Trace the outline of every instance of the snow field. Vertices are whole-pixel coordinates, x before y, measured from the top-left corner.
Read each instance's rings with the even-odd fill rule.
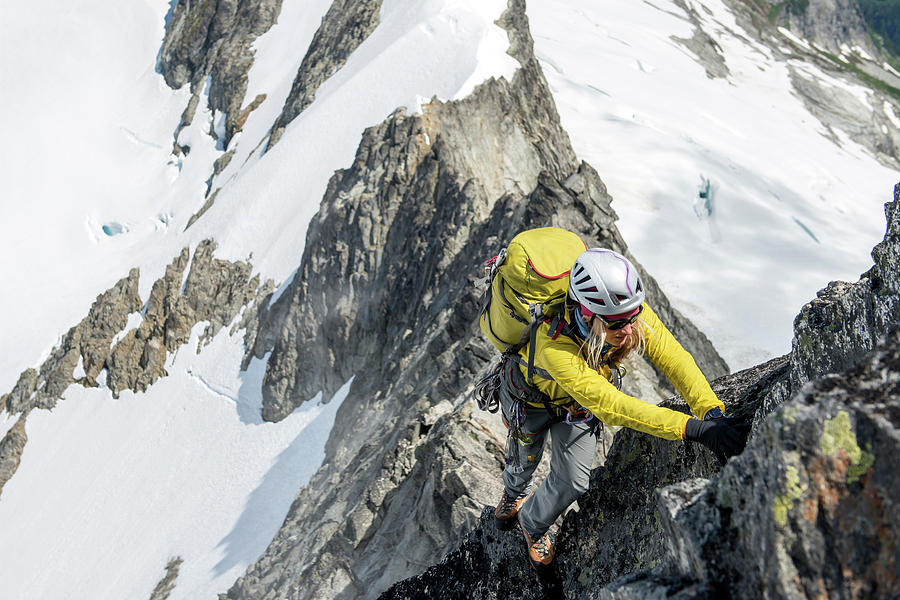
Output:
[[[364,129],[382,122],[398,107],[406,107],[408,113],[418,110],[422,98],[436,97],[446,100],[470,93],[476,79],[490,76],[511,78],[518,64],[506,54],[505,32],[492,24],[506,6],[498,0],[476,4],[438,0],[393,0],[384,2],[379,26],[358,48],[343,67],[318,89],[315,102],[289,125],[280,141],[261,158],[258,149],[245,164],[241,157],[253,144],[240,151],[218,181],[230,181],[217,198],[215,206],[195,225],[198,238],[213,235],[220,243],[218,256],[233,259],[246,258],[246,248],[253,248],[255,269],[281,283],[290,276],[300,262],[309,221],[316,211],[333,172],[351,165]],[[257,74],[255,65],[249,77],[269,78],[266,73]],[[259,68],[269,68],[263,61]]]
[[[794,95],[785,64],[775,62],[768,51],[743,37],[725,6],[714,0],[692,3],[708,34],[722,47],[731,73],[727,79],[710,79],[692,53],[670,37],[692,38],[693,26],[676,2],[638,3],[623,0],[599,4],[583,0],[555,0],[528,5],[537,53],[578,156],[596,167],[614,200],[621,230],[629,248],[657,280],[674,304],[707,334],[734,371],[789,351],[794,315],[832,279],[854,281],[871,265],[870,250],[884,236],[883,204],[889,200],[900,173],[884,167],[839,131],[841,148],[825,137],[827,132]],[[702,175],[710,179],[714,187],[712,215],[701,219],[693,210]],[[840,86],[870,106],[868,93],[807,69],[807,74]]]
[[[5,598],[147,598],[160,578],[169,559],[178,555],[184,559],[172,598],[213,598],[232,584],[267,546],[279,528],[298,489],[307,482],[324,459],[324,446],[336,413],[351,386],[349,381],[327,405],[311,399],[280,423],[262,423],[259,412],[265,361],[255,360],[246,373],[237,370],[243,353],[243,337],[222,332],[198,355],[193,351],[206,323],[195,326],[191,342],[169,360],[169,374],[143,394],[124,393],[115,401],[107,388],[87,389],[73,384],[53,412],[33,411],[26,424],[28,440],[19,470],[4,488],[0,509],[4,532],[0,540],[0,574]]]

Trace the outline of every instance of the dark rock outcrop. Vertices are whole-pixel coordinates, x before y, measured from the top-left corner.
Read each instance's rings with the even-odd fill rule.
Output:
[[[265,552],[223,598],[372,598],[394,581],[421,570],[450,549],[478,520],[481,506],[498,496],[505,431],[495,415],[473,414],[469,391],[495,354],[476,328],[480,292],[469,283],[484,261],[522,229],[553,224],[576,232],[591,245],[604,245],[625,251],[605,187],[592,167],[576,160],[534,56],[523,3],[514,0],[499,21],[509,32],[510,52],[521,64],[512,81],[490,79],[461,101],[426,104],[421,115],[408,116],[400,109],[384,123],[366,130],[353,164],[332,177],[318,214],[310,224],[302,262],[289,288],[260,319],[252,352],[260,358],[271,351],[264,383],[264,418],[280,419],[323,389],[327,397],[354,376],[350,392],[339,410],[326,449],[325,464],[298,495],[277,535]],[[668,304],[648,275],[646,282],[652,300],[700,362],[713,373],[725,373],[725,366],[706,339]]]
[[[247,75],[253,62],[252,43],[275,23],[281,8],[281,0],[254,0],[250,2],[230,0],[176,0],[171,11],[159,56],[158,69],[170,87],[179,88],[190,82],[193,96],[183,115],[179,129],[191,123],[201,94],[209,79],[209,108],[226,114],[225,137],[219,141],[225,149],[233,136],[243,125],[249,113],[263,101],[258,97],[242,110],[247,87]]]
[[[900,490],[893,466],[900,447],[900,333],[894,332],[868,359],[853,369],[818,379],[774,413],[760,429],[746,451],[699,495],[671,517],[688,573],[737,598],[780,597],[851,597],[894,598],[900,596],[900,521],[896,520]]]
[[[792,388],[796,391],[806,382],[824,373],[842,371],[856,364],[879,344],[879,339],[897,323],[900,312],[900,218],[897,214],[900,198],[895,190],[895,202],[886,206],[887,230],[884,240],[873,249],[874,266],[856,283],[833,282],[818,294],[817,298],[803,307],[795,322],[795,334],[792,344]]]
[[[299,68],[282,111],[271,131],[267,147],[271,147],[278,142],[286,126],[314,101],[316,89],[343,66],[349,57],[368,37],[378,25],[382,0],[335,0],[324,17]]]
[[[553,574],[540,580],[519,565],[526,563],[521,533],[495,531],[488,510],[460,547],[424,573],[394,586],[381,598],[533,598],[537,597],[618,598],[896,597],[900,592],[900,527],[895,517],[900,493],[891,465],[900,448],[900,314],[896,303],[900,297],[900,183],[886,209],[888,233],[872,253],[876,265],[855,284],[832,284],[795,319],[795,345],[791,355],[714,381],[713,388],[736,419],[757,424],[745,451],[719,470],[706,450],[688,442],[667,442],[628,430],[619,432],[605,465],[593,471],[590,490],[561,526],[557,563]],[[843,325],[846,317],[855,317],[858,326]],[[669,406],[686,408],[676,397]]]

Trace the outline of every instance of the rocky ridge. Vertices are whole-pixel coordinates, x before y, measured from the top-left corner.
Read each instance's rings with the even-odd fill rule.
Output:
[[[375,29],[378,25],[381,0],[335,0],[324,17],[299,68],[281,113],[272,128],[267,147],[271,147],[278,142],[286,126],[313,102],[316,91],[322,83],[344,66],[348,58]]]
[[[68,331],[39,368],[24,370],[12,390],[0,398],[0,405],[9,414],[19,414],[19,420],[0,442],[0,489],[14,474],[26,442],[24,424],[28,414],[35,409],[51,410],[71,384],[78,384],[89,387],[107,386],[116,398],[122,390],[144,391],[158,379],[167,375],[165,364],[167,356],[188,342],[195,324],[207,322],[200,341],[201,346],[227,325],[245,329],[254,311],[246,312],[244,321],[236,321],[246,307],[264,303],[275,288],[270,280],[261,285],[258,275],[251,277],[251,265],[246,261],[231,262],[214,258],[215,242],[209,240],[199,243],[192,257],[186,247],[166,269],[165,275],[155,282],[145,304],[138,294],[139,270],[135,269],[96,299],[84,320]],[[140,314],[140,325],[128,330],[129,316]]]
[[[265,419],[281,419],[320,390],[329,395],[353,376],[353,384],[336,417],[323,466],[298,495],[268,550],[222,598],[370,598],[398,579],[419,571],[447,551],[478,521],[481,507],[499,494],[504,430],[495,416],[475,412],[469,395],[474,382],[496,354],[476,328],[480,292],[469,283],[481,264],[523,228],[554,225],[574,230],[590,244],[627,250],[616,228],[605,187],[591,166],[576,161],[533,53],[523,2],[514,0],[498,22],[509,32],[510,52],[522,65],[512,80],[488,80],[462,101],[426,104],[421,115],[407,116],[402,109],[365,133],[352,166],[336,173],[309,228],[303,258],[293,282],[260,321],[251,356],[271,353],[263,386]],[[722,375],[727,369],[704,336],[672,308],[648,275],[646,280],[654,305],[709,372]],[[656,384],[656,374],[647,365],[637,368],[649,388]]]
[[[894,518],[900,494],[891,466],[898,450],[900,417],[900,183],[886,209],[888,227],[884,240],[872,252],[876,265],[855,284],[831,283],[795,320],[794,346],[790,355],[717,380],[712,385],[732,416],[756,424],[746,450],[720,470],[707,451],[694,444],[665,442],[627,429],[618,434],[606,464],[592,472],[591,488],[561,526],[555,573],[539,581],[527,567],[521,533],[496,531],[487,507],[477,528],[438,565],[389,589],[381,598],[529,598],[552,597],[606,599],[621,598],[896,597],[900,592],[900,530]],[[668,405],[687,410],[677,396]]]
[[[224,131],[218,133],[215,123],[210,123],[209,135],[215,139],[223,154],[214,162],[206,190],[206,202],[188,222],[186,230],[213,205],[218,189],[213,182],[233,159],[236,149],[230,147],[232,139],[243,127],[249,117],[267,98],[267,94],[259,94],[245,105],[249,72],[254,60],[253,42],[276,23],[281,9],[281,0],[252,0],[247,2],[202,0],[198,1],[175,0],[167,18],[166,32],[160,51],[157,67],[168,85],[175,89],[190,83],[192,94],[174,134],[173,155],[179,159],[190,152],[190,147],[178,143],[180,131],[192,124],[203,94],[208,94],[208,107],[213,115],[224,114]],[[282,111],[271,126],[267,139],[253,141],[265,145],[266,150],[278,142],[288,124],[313,102],[318,87],[343,67],[348,58],[378,25],[381,0],[334,0],[317,30],[298,70]]]

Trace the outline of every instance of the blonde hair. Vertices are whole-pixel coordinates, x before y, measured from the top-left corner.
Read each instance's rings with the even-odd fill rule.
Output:
[[[638,356],[642,356],[645,350],[646,344],[645,322],[639,317],[634,323],[631,329],[631,333],[627,335],[619,346],[614,346],[604,361],[602,351],[606,343],[607,330],[602,320],[598,318],[594,319],[588,338],[582,343],[582,352],[588,365],[592,368],[599,371],[604,362],[608,362],[612,365],[620,365],[632,352],[637,352]]]

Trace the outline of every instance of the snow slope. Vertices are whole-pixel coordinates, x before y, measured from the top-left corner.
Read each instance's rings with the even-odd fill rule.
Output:
[[[703,29],[721,45],[731,76],[711,80],[691,53],[669,37],[692,38],[693,28],[679,2],[660,0],[654,2],[570,0],[546,0],[528,4],[536,51],[577,154],[594,166],[610,190],[621,230],[631,251],[658,281],[674,305],[706,333],[734,371],[789,352],[793,317],[831,279],[854,281],[873,264],[868,252],[885,235],[884,203],[890,201],[900,173],[884,167],[859,146],[845,138],[840,148],[825,137],[824,127],[809,114],[792,91],[786,65],[773,59],[770,52],[741,33],[725,6],[717,0],[689,1],[703,21]],[[697,195],[704,176],[712,183],[711,211]],[[870,106],[871,94],[861,88],[849,88]],[[811,74],[828,81],[828,76],[806,65]]]
[[[350,164],[364,128],[379,123],[400,105],[415,111],[423,99],[463,97],[487,77],[512,76],[517,63],[505,53],[507,35],[494,24],[506,2],[467,3],[450,0],[384,0],[379,27],[317,93],[317,101],[290,125],[278,145],[263,158],[256,150],[281,107],[305,50],[330,3],[286,0],[277,24],[256,43],[257,60],[249,75],[250,95],[265,91],[269,96],[230,145],[237,157],[215,183],[223,188],[214,206],[185,233],[186,222],[202,205],[212,162],[223,153],[206,133],[221,116],[202,110],[178,138],[192,150],[180,161],[171,156],[172,135],[189,96],[187,89],[171,91],[154,68],[169,2],[160,0],[125,3],[89,0],[76,6],[56,0],[5,6],[0,52],[4,85],[0,86],[8,136],[0,157],[4,219],[0,223],[4,255],[0,277],[11,284],[0,300],[0,390],[9,390],[24,367],[38,366],[63,332],[83,318],[96,296],[138,265],[142,299],[180,249],[214,236],[220,258],[251,260],[262,276],[282,283],[300,263],[307,223],[317,209],[331,173]],[[0,583],[4,598],[147,598],[172,557],[184,558],[172,598],[211,598],[227,589],[265,548],[280,525],[296,492],[320,466],[334,417],[350,383],[326,406],[312,399],[279,424],[259,421],[262,360],[242,374],[243,332],[230,336],[223,331],[197,355],[195,338],[169,360],[168,375],[143,394],[124,393],[115,401],[108,390],[72,386],[54,411],[34,411],[25,425],[29,440],[16,475],[5,485],[0,503]],[[4,432],[15,422],[3,413],[0,424]]]
[[[114,401],[106,387],[90,389],[72,385],[54,411],[34,411],[27,421],[28,440],[18,472],[4,489],[0,509],[4,535],[0,537],[0,582],[4,598],[148,598],[171,557],[184,559],[172,598],[211,598],[227,589],[266,548],[280,526],[297,490],[309,480],[323,460],[325,443],[336,413],[350,386],[349,380],[328,404],[308,402],[279,424],[265,423],[259,416],[265,362],[256,360],[246,372],[239,372],[242,336],[231,339],[223,330],[199,356],[186,347],[167,364],[168,375],[143,394],[124,393]],[[189,347],[195,347],[204,324],[199,324]]]

